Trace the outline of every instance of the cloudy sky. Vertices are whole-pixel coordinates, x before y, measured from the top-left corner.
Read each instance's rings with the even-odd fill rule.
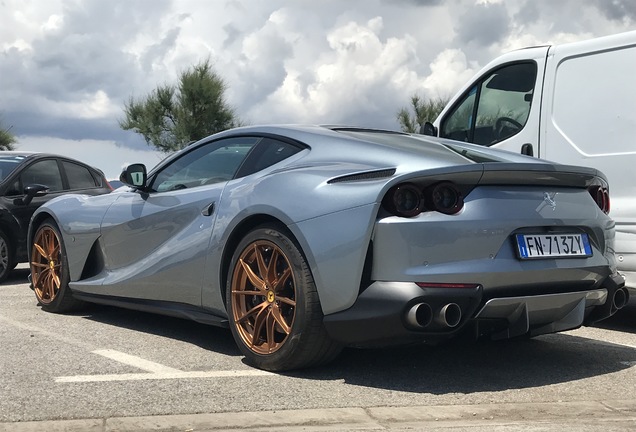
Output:
[[[399,129],[395,113],[408,105],[411,95],[449,97],[486,63],[505,51],[532,45],[574,41],[636,29],[636,0],[295,0],[0,0],[0,123],[18,137],[17,149],[63,153],[84,160],[104,170],[109,178],[118,176],[122,164],[140,161],[152,166],[161,159],[136,133],[119,129],[124,102],[131,98],[144,96],[160,84],[175,83],[179,73],[208,57],[228,85],[226,97],[242,120],[249,124],[278,123],[331,123]]]

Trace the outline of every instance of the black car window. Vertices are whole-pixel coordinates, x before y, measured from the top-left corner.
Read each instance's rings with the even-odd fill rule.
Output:
[[[299,152],[303,149],[298,145],[270,138],[263,138],[262,140],[254,150],[238,174],[238,176],[245,176],[260,171],[285,159]]]
[[[188,188],[231,180],[251,149],[261,139],[253,137],[235,137],[217,141],[211,142],[195,148],[176,159],[156,173],[151,181],[151,189],[155,191],[164,191]]]
[[[88,168],[68,161],[63,161],[62,163],[67,176],[70,190],[94,188],[98,186],[96,183],[95,179],[91,174]]]
[[[50,192],[63,191],[63,186],[62,179],[57,161],[53,159],[48,159],[34,162],[21,173],[20,178],[22,188],[29,185],[36,184],[40,184],[48,186]]]

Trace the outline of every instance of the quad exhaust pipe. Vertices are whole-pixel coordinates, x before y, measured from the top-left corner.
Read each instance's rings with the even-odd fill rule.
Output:
[[[408,323],[415,327],[420,327],[424,328],[431,324],[433,317],[433,313],[432,309],[430,305],[426,303],[418,303],[411,307],[407,313],[406,318]]]
[[[455,303],[448,303],[441,308],[438,313],[436,319],[437,322],[450,328],[454,328],[459,324],[461,320],[462,314],[461,308]]]
[[[406,321],[411,325],[415,327],[424,328],[428,326],[433,322],[447,328],[454,328],[460,323],[462,316],[462,309],[455,303],[450,303],[446,304],[440,308],[434,313],[432,307],[426,303],[419,303],[412,306],[408,311],[406,315]]]
[[[621,309],[625,306],[626,306],[629,300],[629,294],[626,288],[620,288],[615,291],[612,301],[613,307],[617,310]]]

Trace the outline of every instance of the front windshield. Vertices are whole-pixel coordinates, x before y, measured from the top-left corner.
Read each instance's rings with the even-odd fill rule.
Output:
[[[6,157],[0,158],[0,182],[7,178],[14,170],[23,160],[25,158],[18,156],[13,156],[11,157]]]

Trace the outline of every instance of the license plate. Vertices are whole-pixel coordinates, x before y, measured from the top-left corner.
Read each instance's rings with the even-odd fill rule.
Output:
[[[576,234],[517,234],[516,239],[520,258],[525,259],[565,257],[583,257],[592,256],[592,251],[587,234],[582,233]]]

